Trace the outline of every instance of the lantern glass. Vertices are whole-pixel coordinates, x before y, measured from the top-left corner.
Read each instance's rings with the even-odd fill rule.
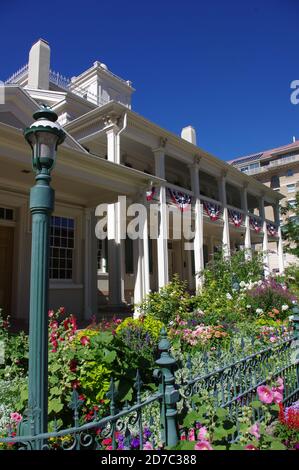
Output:
[[[54,166],[55,160],[56,158],[57,144],[59,137],[55,133],[44,131],[35,131],[30,136],[30,142],[32,146],[33,150],[34,166],[39,168],[44,167],[50,169]]]

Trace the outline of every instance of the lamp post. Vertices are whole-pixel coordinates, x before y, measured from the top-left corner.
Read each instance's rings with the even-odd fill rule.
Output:
[[[57,122],[57,114],[45,106],[33,114],[35,121],[30,127],[24,130],[24,136],[32,150],[32,165],[36,175],[36,183],[30,192],[30,209],[32,216],[31,281],[30,286],[29,346],[29,393],[28,406],[33,419],[35,434],[47,432],[48,382],[48,301],[49,275],[48,271],[49,263],[49,239],[50,217],[54,207],[54,190],[50,187],[51,173],[55,163],[57,148],[65,139],[65,134]],[[35,448],[40,448],[38,443]]]

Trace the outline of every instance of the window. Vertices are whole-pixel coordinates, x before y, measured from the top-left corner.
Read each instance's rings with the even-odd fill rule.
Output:
[[[294,174],[293,169],[288,169],[287,172],[286,176],[288,177],[292,177]]]
[[[13,209],[11,209],[0,207],[0,219],[3,220],[13,221],[14,219],[14,213]]]
[[[280,179],[278,175],[273,175],[271,178],[270,188],[274,189],[280,188]]]
[[[289,199],[288,202],[289,204],[293,209],[296,205],[296,199]]]
[[[287,191],[288,193],[295,192],[296,188],[296,184],[288,184],[287,187]]]
[[[65,279],[70,280],[73,276],[73,262],[74,240],[74,233],[75,223],[74,219],[62,217],[55,216],[51,217],[50,240],[50,279]]]
[[[108,251],[108,239],[106,238],[103,240],[98,239],[97,261],[97,269],[103,273],[109,272],[108,271],[108,256],[107,258]]]
[[[128,274],[132,274],[134,273],[134,269],[133,250],[133,241],[131,238],[127,237],[125,240],[125,265],[126,273]]]
[[[248,166],[241,168],[241,172],[247,172],[248,170]]]

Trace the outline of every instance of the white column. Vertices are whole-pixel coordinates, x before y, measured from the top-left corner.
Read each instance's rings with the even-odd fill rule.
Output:
[[[223,223],[224,221],[222,239],[223,249],[225,257],[230,257],[230,241],[229,222],[227,205],[226,188],[226,179],[225,175],[222,175],[220,181],[220,198],[222,203],[223,209]]]
[[[270,273],[269,261],[268,244],[268,239],[267,222],[265,216],[265,210],[264,199],[263,195],[261,199],[261,203],[260,207],[262,220],[263,234],[263,242],[262,246],[263,252],[264,275],[265,277],[269,277]]]
[[[161,184],[159,192],[159,210],[160,214],[159,227],[159,231],[157,243],[158,273],[158,285],[159,289],[165,286],[169,282],[168,261],[168,229],[167,216],[166,193],[166,187]],[[165,180],[165,151],[163,147],[158,148],[153,151],[155,159],[155,175]]]
[[[143,276],[144,286],[143,284],[144,292],[144,297],[148,295],[150,291],[150,274],[149,251],[149,247],[148,224],[148,210],[146,200],[146,196],[144,195],[143,197],[144,205],[146,209],[146,217],[144,221],[143,222],[143,240],[142,238],[143,246]]]
[[[252,257],[251,239],[250,222],[250,217],[248,213],[248,209],[247,190],[247,186],[243,186],[242,201],[242,205],[244,213],[245,221],[244,219],[245,225],[245,236],[244,243],[245,255],[245,259],[250,260]]]
[[[108,220],[107,226],[108,238],[109,292],[109,303],[116,306],[125,302],[124,289],[124,277],[125,279],[124,266],[123,239],[124,234],[122,234],[122,217],[124,216],[122,204],[120,202],[108,205],[108,212],[107,216]],[[107,116],[106,121],[107,125],[106,129],[107,141],[107,159],[115,163],[119,163],[119,153],[117,143],[117,135],[119,131],[117,124],[117,117],[113,116]]]
[[[284,263],[283,242],[281,229],[280,220],[280,207],[278,202],[275,207],[275,221],[277,226],[278,234],[277,250],[278,256],[279,272],[280,274],[284,274]]]
[[[199,165],[200,164],[196,163],[190,166],[191,187],[194,194],[195,224],[194,249],[195,275],[195,285],[196,291],[199,291],[202,287],[203,278],[202,278],[201,274],[204,268],[203,241],[203,207],[200,200],[199,170]]]
[[[97,313],[97,241],[94,230],[95,226],[94,209],[86,208],[84,220],[85,222],[85,233],[84,240],[85,244],[84,257],[84,319],[90,319],[92,315]]]

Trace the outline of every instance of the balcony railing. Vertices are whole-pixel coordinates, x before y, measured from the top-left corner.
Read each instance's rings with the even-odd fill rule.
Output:
[[[261,166],[256,168],[253,168],[247,171],[243,171],[248,175],[252,175],[260,173],[266,172],[274,168],[279,166],[284,165],[295,162],[299,162],[299,154],[297,155],[293,155],[288,157],[282,158],[280,158],[276,160],[270,161],[268,165]]]

